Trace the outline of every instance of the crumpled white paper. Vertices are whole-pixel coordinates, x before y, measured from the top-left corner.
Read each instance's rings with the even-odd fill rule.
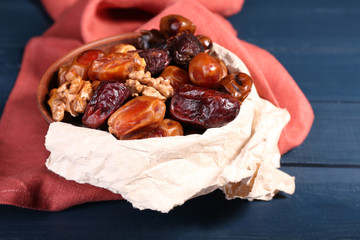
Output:
[[[191,198],[208,193],[218,188],[223,190],[227,199],[239,198],[251,200],[270,200],[279,190],[292,195],[295,189],[295,179],[278,169],[280,165],[280,155],[277,145],[282,130],[290,119],[289,113],[284,109],[277,108],[269,102],[259,97],[254,86],[251,93],[243,103],[239,114],[235,120],[220,128],[209,129],[202,134],[137,140],[118,140],[108,132],[75,126],[60,122],[51,123],[46,138],[45,146],[51,153],[46,162],[47,168],[69,180],[73,180],[80,183],[87,183],[110,190],[121,195],[139,209],[151,209],[163,212],[167,212]],[[242,61],[234,54],[214,43],[214,54],[218,55],[229,67],[229,72],[241,71],[249,74],[248,70]]]

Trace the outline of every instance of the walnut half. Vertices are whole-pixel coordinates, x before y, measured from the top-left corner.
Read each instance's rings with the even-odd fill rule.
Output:
[[[125,85],[129,88],[133,96],[137,96],[142,95],[156,97],[162,100],[165,100],[170,97],[174,96],[174,90],[170,83],[170,81],[161,77],[156,78],[152,78],[150,72],[146,72],[146,73],[142,70],[138,71],[134,71],[129,74],[129,79],[125,80]]]
[[[89,81],[84,81],[79,76],[75,78],[70,82],[66,82],[62,84],[59,88],[55,88],[50,91],[50,99],[47,101],[51,109],[52,114],[52,118],[56,121],[61,121],[64,117],[65,111],[69,112],[72,116],[76,117],[79,113],[83,113],[85,110],[88,102],[91,98],[93,94],[92,85]]]

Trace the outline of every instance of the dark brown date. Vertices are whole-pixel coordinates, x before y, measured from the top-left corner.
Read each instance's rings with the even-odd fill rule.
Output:
[[[82,118],[82,123],[86,126],[92,128],[97,128],[104,124],[110,115],[118,109],[130,95],[130,90],[123,84],[118,82],[112,81],[102,81],[96,89],[93,96],[89,102],[87,106],[84,114]]]
[[[228,75],[221,80],[219,88],[218,87],[219,91],[226,92],[230,94],[236,98],[242,103],[249,94],[251,90],[252,86],[252,80],[250,76],[244,73],[237,72],[239,73],[233,73]]]
[[[171,56],[177,65],[183,68],[187,68],[189,64],[189,63],[192,59],[194,57],[201,52],[204,52],[204,49],[200,41],[192,34],[185,32],[182,33],[168,39],[167,42],[168,48]]]
[[[160,76],[164,78],[169,80],[171,85],[174,89],[176,92],[176,89],[183,85],[188,84],[192,83],[191,82],[189,78],[188,72],[176,66],[169,66],[164,69]]]
[[[152,74],[150,75],[155,75],[163,71],[169,64],[171,60],[169,53],[167,50],[159,49],[152,48],[152,49],[138,51],[140,57],[144,58],[144,59],[146,63],[146,68],[144,68]]]
[[[141,35],[137,38],[138,46],[139,49],[143,49],[144,50],[152,48],[157,48],[161,46],[166,43],[166,40],[162,33],[158,30],[156,29],[152,29],[150,30],[141,30],[140,33]]]
[[[172,99],[170,105],[170,114],[173,119],[195,126],[203,128],[220,127],[235,119],[240,110],[240,104],[237,99],[226,93],[221,92],[188,84],[178,89]]]
[[[166,110],[166,106],[164,102],[159,99],[154,97],[144,96],[139,96],[129,101],[112,114],[108,120],[109,132],[116,136],[119,139],[138,139],[143,138],[145,132],[149,131],[149,129],[154,129],[158,127],[160,123],[164,118]]]
[[[183,16],[175,14],[171,14],[163,17],[160,20],[160,32],[168,38],[182,32],[188,32],[192,34],[194,34],[196,30],[196,27],[194,23],[188,19]]]

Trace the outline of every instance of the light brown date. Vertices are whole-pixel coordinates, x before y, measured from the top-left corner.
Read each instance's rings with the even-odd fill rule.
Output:
[[[163,119],[156,128],[148,127],[144,127],[140,129],[134,131],[127,135],[123,137],[123,140],[140,139],[159,137],[178,136],[184,135],[184,133],[182,125],[178,122],[174,120],[170,119]]]
[[[108,120],[109,132],[116,136],[119,139],[137,139],[142,138],[144,132],[148,131],[150,129],[154,129],[158,127],[161,122],[164,118],[166,110],[166,106],[164,102],[157,98],[146,96],[139,96],[129,101],[113,113]]]
[[[105,55],[103,51],[94,49],[90,49],[83,52],[74,58],[73,63],[69,66],[61,66],[59,70],[58,84],[61,85],[66,82],[68,82],[72,81],[75,77],[80,76],[83,80],[87,80],[88,78],[88,71],[93,61]]]
[[[128,76],[130,72],[137,71],[145,69],[145,61],[140,57],[138,53],[134,52],[129,52],[125,53],[111,53],[104,56],[93,61],[93,62],[88,72],[89,78],[92,80],[101,80],[99,81],[110,80],[124,82]]]
[[[175,90],[179,87],[183,85],[191,83],[187,71],[184,70],[176,66],[167,66],[163,71],[160,76],[164,78],[169,80],[171,85],[174,89]]]
[[[157,128],[151,131],[145,136],[146,138],[159,137],[176,136],[180,136],[184,134],[182,126],[180,123],[174,120],[170,119],[164,119],[159,125]]]
[[[228,75],[221,80],[219,88],[220,91],[229,93],[230,94],[236,98],[241,102],[243,102],[250,92],[252,87],[252,80],[250,76],[244,73],[238,72],[237,73],[233,73]]]
[[[121,43],[123,44],[118,44],[114,46],[111,48],[110,49],[108,53],[126,53],[130,51],[136,51],[136,49],[133,45],[127,44]]]

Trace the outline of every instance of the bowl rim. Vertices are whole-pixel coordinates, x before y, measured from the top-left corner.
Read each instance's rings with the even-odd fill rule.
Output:
[[[51,64],[44,73],[41,78],[37,88],[37,102],[38,108],[40,112],[45,119],[49,124],[54,122],[50,112],[48,110],[46,97],[47,97],[50,91],[49,86],[54,74],[58,71],[59,67],[72,59],[83,51],[101,46],[105,49],[104,45],[109,47],[121,43],[121,41],[135,39],[142,34],[139,32],[130,32],[132,33],[127,33],[101,38],[82,45],[76,48],[71,50]]]

